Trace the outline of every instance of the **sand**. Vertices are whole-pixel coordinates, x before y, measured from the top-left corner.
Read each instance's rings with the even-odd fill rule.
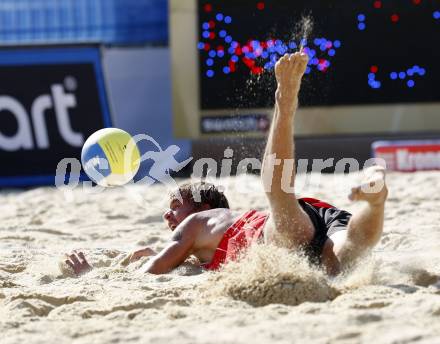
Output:
[[[440,274],[440,194],[438,190],[440,179],[438,171],[411,174],[389,174],[388,179],[390,190],[383,238],[371,256],[367,258],[353,271],[334,280],[309,267],[301,258],[283,250],[266,247],[255,248],[239,264],[232,264],[219,273],[207,273],[188,263],[169,274],[158,276],[142,273],[142,267],[148,258],[126,266],[124,262],[128,252],[147,246],[157,250],[165,245],[170,236],[161,219],[161,215],[166,206],[164,186],[120,188],[94,194],[81,189],[74,190],[67,199],[63,192],[54,188],[38,188],[26,191],[6,190],[0,193],[0,343],[128,343],[132,342],[155,343],[440,343],[440,286],[436,276]],[[301,175],[297,186],[302,195],[320,198],[355,212],[358,205],[350,203],[346,196],[355,176],[335,176]],[[245,211],[250,208],[265,209],[265,202],[256,176],[243,176],[224,180],[232,208]],[[95,269],[77,279],[62,263],[63,253],[75,249],[83,250]],[[238,187],[247,194],[239,193]],[[308,179],[308,188],[303,187]]]

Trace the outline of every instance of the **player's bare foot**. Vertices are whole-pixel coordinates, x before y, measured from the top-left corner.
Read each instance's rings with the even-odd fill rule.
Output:
[[[361,184],[351,189],[351,193],[348,198],[353,201],[366,201],[372,205],[383,205],[386,199],[388,194],[388,190],[385,181],[385,169],[381,166],[372,166],[363,171],[365,176],[361,183]]]
[[[308,55],[301,51],[293,54],[286,54],[276,63],[275,70],[275,74],[278,86],[277,87],[276,95],[277,105],[282,109],[288,110],[288,112],[293,112],[295,106],[296,106],[299,89],[300,89],[301,81],[306,69],[308,61]]]

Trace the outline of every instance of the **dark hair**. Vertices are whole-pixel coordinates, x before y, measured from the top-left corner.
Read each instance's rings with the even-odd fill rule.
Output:
[[[182,185],[175,191],[170,194],[170,198],[178,198],[179,194],[184,199],[188,200],[194,204],[195,208],[200,208],[202,205],[207,204],[209,205],[211,209],[220,208],[229,208],[229,204],[227,199],[223,192],[219,191],[219,189],[214,185],[209,183],[203,182],[199,182],[197,183],[187,183]]]

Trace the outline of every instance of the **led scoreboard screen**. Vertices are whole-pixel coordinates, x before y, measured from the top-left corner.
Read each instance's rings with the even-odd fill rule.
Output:
[[[253,0],[223,1],[198,0],[199,40],[198,45],[200,61],[201,103],[203,109],[245,107],[265,107],[273,102],[274,78],[262,78],[257,76],[272,73],[276,62],[282,55],[296,51],[301,44],[309,57],[306,81],[301,96],[303,105],[337,105],[342,104],[428,102],[440,100],[440,1],[419,0],[371,1],[274,0],[258,1]],[[309,24],[302,17],[309,17],[313,27],[304,39],[302,26]]]
[[[433,120],[440,129],[440,112],[431,105],[440,102],[440,0],[369,0],[363,1],[341,0],[189,0],[194,1],[195,25],[192,44],[196,45],[197,105],[201,118],[200,131],[206,133],[203,118],[218,121],[223,115],[226,120],[238,116],[240,124],[249,114],[257,117],[265,113],[255,109],[269,109],[273,106],[275,86],[274,67],[279,58],[286,53],[292,53],[301,49],[310,56],[300,95],[301,108],[318,108],[343,109],[336,114],[343,120],[367,114],[367,110],[356,111],[361,106],[381,107],[376,113],[395,117],[397,107],[385,107],[397,104],[410,106],[401,113],[400,124],[391,129],[386,119],[382,131],[387,132],[395,130],[417,131],[432,128]],[[410,112],[419,114],[427,128],[414,126],[414,121],[406,117]],[[354,119],[351,128],[336,128],[336,132],[348,132],[360,122]],[[357,131],[380,131],[380,127],[375,125]],[[318,133],[328,133],[321,125]],[[314,133],[309,127],[304,133]],[[315,119],[322,123],[314,111]]]

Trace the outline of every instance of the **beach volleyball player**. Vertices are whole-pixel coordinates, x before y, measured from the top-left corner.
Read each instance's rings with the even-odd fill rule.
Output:
[[[144,266],[146,272],[157,274],[167,273],[182,263],[191,255],[197,257],[201,265],[207,269],[214,270],[236,258],[255,242],[263,242],[292,250],[301,250],[310,261],[323,267],[329,274],[334,275],[369,252],[379,242],[382,232],[384,217],[384,207],[387,196],[387,189],[385,185],[385,172],[382,167],[374,166],[365,171],[365,178],[362,184],[352,189],[349,198],[354,201],[363,201],[364,205],[358,213],[352,214],[315,199],[296,199],[294,194],[285,192],[282,186],[284,165],[293,160],[294,154],[293,131],[301,81],[308,62],[308,56],[301,51],[291,55],[286,54],[276,64],[275,73],[278,86],[275,95],[275,107],[273,120],[265,151],[262,172],[262,180],[269,204],[268,212],[249,211],[244,214],[239,214],[229,209],[229,205],[225,195],[212,185],[202,183],[182,185],[170,198],[170,209],[162,216],[173,233],[171,241],[161,252],[156,253],[149,248],[134,252],[130,258],[132,262],[143,256],[153,256]],[[83,253],[73,253],[66,262],[77,274],[90,268]],[[295,182],[295,172],[292,172],[291,185]],[[178,195],[182,196],[183,204],[179,200]]]

